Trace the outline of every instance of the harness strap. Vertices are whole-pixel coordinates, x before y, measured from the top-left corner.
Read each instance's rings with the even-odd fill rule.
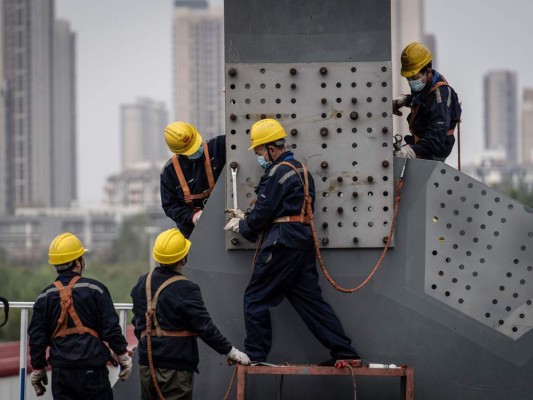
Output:
[[[58,337],[64,337],[70,335],[77,334],[81,335],[82,334],[88,333],[100,340],[99,334],[94,330],[83,325],[74,307],[72,295],[72,290],[75,284],[81,277],[79,274],[70,280],[69,284],[65,287],[59,280],[54,282],[55,287],[57,288],[60,296],[61,306],[61,310],[57,325],[52,335],[51,339],[53,340]],[[75,327],[67,328],[67,312],[75,325]]]
[[[146,312],[147,316],[147,326],[148,324],[148,315],[154,323],[156,332],[156,336],[196,336],[196,333],[187,330],[179,331],[166,331],[161,329],[158,322],[156,313],[157,301],[159,296],[163,289],[164,289],[171,284],[177,281],[188,279],[182,275],[177,275],[167,279],[157,290],[153,297],[151,295],[151,279],[153,271],[152,271],[147,275],[146,286],[147,310]],[[148,331],[148,325],[146,330],[142,332],[146,335],[151,335],[151,328],[149,333]]]
[[[304,187],[304,201],[301,210],[300,215],[286,216],[276,218],[271,222],[278,223],[297,222],[305,224],[310,224],[311,220],[311,216],[306,215],[306,206],[308,201],[310,205],[309,184],[307,167],[302,163],[302,166],[304,178],[302,180],[302,177],[295,166],[289,162],[283,161],[278,165],[286,165],[293,169],[299,178],[302,183]]]
[[[201,193],[199,194],[191,194],[188,184],[178,160],[178,154],[173,154],[172,158],[173,166],[181,186],[186,204],[190,206],[193,200],[200,199],[208,198],[210,195],[215,185],[214,176],[212,170],[208,146],[206,141],[204,145],[204,165],[207,177],[208,183],[209,188]]]

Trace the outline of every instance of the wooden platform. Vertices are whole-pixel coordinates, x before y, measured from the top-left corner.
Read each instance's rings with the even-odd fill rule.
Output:
[[[371,368],[364,366],[357,368],[351,368],[346,367],[342,368],[328,367],[313,365],[271,365],[249,366],[237,365],[237,400],[245,400],[246,379],[247,375],[314,375],[337,376],[353,376],[400,377],[400,399],[405,400],[414,400],[414,369],[410,367],[406,366],[395,368]]]

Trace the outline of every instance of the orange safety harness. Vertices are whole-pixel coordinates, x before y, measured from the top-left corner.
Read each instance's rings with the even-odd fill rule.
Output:
[[[196,333],[188,330],[174,331],[169,331],[161,329],[158,322],[156,313],[157,301],[161,291],[174,282],[182,280],[187,280],[187,278],[182,275],[176,275],[166,280],[157,290],[152,299],[151,286],[152,271],[147,275],[146,282],[146,290],[147,308],[145,316],[146,318],[146,330],[141,332],[141,337],[147,336],[147,346],[149,366],[151,375],[159,400],[164,400],[164,397],[158,383],[153,363],[152,352],[152,343],[151,338],[153,334],[152,331],[152,323],[154,324],[156,333],[155,335],[159,337],[171,336],[172,337],[186,337],[197,336]]]
[[[415,134],[413,129],[414,127],[414,121],[420,105],[411,106],[411,116],[409,119],[409,129],[414,139],[415,145],[421,138]],[[461,171],[461,144],[460,129],[461,119],[457,123],[457,127],[458,133],[457,137],[458,151],[458,170]],[[441,76],[443,79],[443,81],[439,81],[434,84],[429,91],[429,95],[430,94],[437,90],[440,86],[449,86],[448,82]],[[450,136],[454,134],[454,129],[449,129],[447,132],[447,136]]]
[[[313,221],[312,200],[309,193],[308,176],[307,168],[302,164],[304,178],[303,180],[297,169],[291,163],[283,162],[279,164],[286,164],[293,169],[300,179],[304,187],[304,201],[301,214],[297,216],[290,217],[286,220],[275,219],[274,222],[300,222],[310,224],[312,232],[314,245],[318,261],[322,272],[327,281],[337,290],[344,293],[352,293],[357,291],[366,285],[370,281],[377,271],[383,260],[387,252],[391,242],[396,225],[401,196],[401,190],[403,186],[403,177],[406,164],[404,164],[399,178],[397,183],[397,187],[395,197],[395,204],[393,217],[389,234],[385,246],[381,255],[375,266],[364,281],[354,288],[345,288],[337,284],[328,272],[321,255],[317,236]],[[296,219],[299,217],[302,221]],[[281,219],[286,218],[281,216]]]
[[[82,277],[78,275],[71,279],[69,283],[66,287],[58,280],[54,282],[55,287],[58,289],[61,303],[61,310],[57,325],[52,335],[51,339],[53,340],[58,337],[64,337],[70,335],[77,334],[81,335],[82,334],[88,333],[97,338],[100,339],[99,334],[94,330],[83,325],[74,307],[72,295],[72,290],[77,281]],[[75,327],[67,328],[67,312],[75,325]]]
[[[209,188],[201,193],[199,194],[191,194],[188,184],[178,160],[178,155],[176,154],[172,155],[172,160],[174,168],[184,194],[185,201],[187,205],[192,206],[193,200],[200,199],[204,199],[209,197],[215,185],[215,182],[212,170],[207,141],[206,141],[204,145],[204,164],[207,177],[208,181]]]

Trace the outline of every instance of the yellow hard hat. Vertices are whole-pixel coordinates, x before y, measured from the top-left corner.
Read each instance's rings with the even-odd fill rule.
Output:
[[[250,135],[251,143],[251,147],[248,149],[249,151],[260,145],[266,144],[286,137],[287,136],[284,128],[277,120],[273,119],[263,119],[258,121],[252,125]]]
[[[184,258],[188,253],[191,243],[188,239],[186,239],[180,231],[174,227],[159,234],[155,241],[152,254],[155,261],[164,265],[174,264]]]
[[[432,55],[430,51],[427,47],[420,43],[416,42],[412,42],[404,48],[401,54],[401,76],[407,78],[415,75],[419,73],[421,69],[432,61]]]
[[[50,244],[48,256],[49,256],[49,264],[54,265],[59,265],[66,264],[77,259],[87,252],[88,250],[84,248],[80,240],[73,234],[68,231],[57,236]]]
[[[187,156],[194,154],[199,148],[202,142],[202,137],[193,125],[183,122],[174,122],[166,126],[165,131],[165,140],[170,151],[176,154]]]

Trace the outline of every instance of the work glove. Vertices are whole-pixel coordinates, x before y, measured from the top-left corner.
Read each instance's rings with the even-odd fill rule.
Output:
[[[407,105],[408,101],[410,100],[410,96],[408,95],[401,95],[393,101],[393,114],[398,116],[402,116],[404,114],[399,109]]]
[[[244,365],[250,365],[251,363],[249,356],[245,353],[239,350],[234,347],[233,347],[227,355],[227,357],[231,360]]]
[[[242,219],[237,217],[234,217],[230,219],[224,227],[224,230],[228,231],[232,230],[231,231],[235,233],[239,233],[239,224]]]
[[[234,209],[232,208],[228,208],[230,209],[225,209],[224,212],[228,214],[230,218],[237,218],[244,219],[245,217],[245,213],[241,210],[238,208]]]
[[[34,370],[31,374],[31,383],[38,397],[42,396],[46,392],[46,388],[45,387],[48,383],[48,379],[47,374],[45,369],[37,369],[39,370]]]
[[[202,214],[203,210],[199,210],[195,212],[192,217],[192,223],[195,225],[197,225],[198,221],[199,221],[200,217]]]
[[[412,147],[409,145],[403,145],[400,149],[394,152],[394,155],[399,157],[410,158],[416,158],[416,154]]]
[[[123,381],[127,380],[131,372],[132,368],[132,359],[128,354],[127,352],[117,356],[118,361],[120,366],[119,378]]]

